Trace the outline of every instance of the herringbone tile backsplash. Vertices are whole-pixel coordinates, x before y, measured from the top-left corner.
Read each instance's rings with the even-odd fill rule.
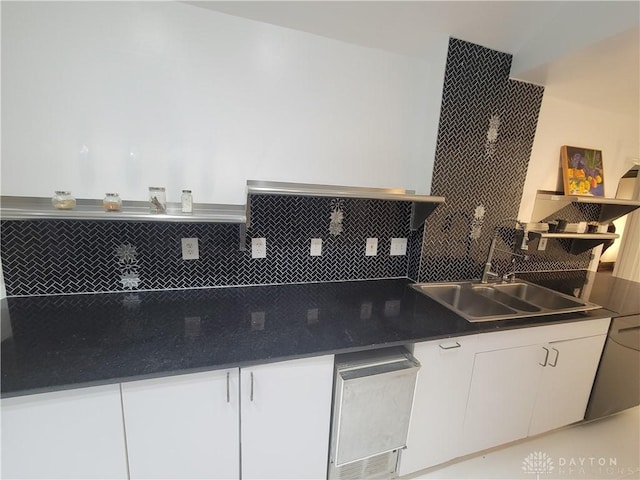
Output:
[[[426,221],[424,230],[410,231],[410,203],[404,202],[276,196],[252,196],[252,225],[246,236],[247,251],[239,251],[239,225],[62,221],[2,221],[1,252],[7,295],[22,295],[116,291],[126,289],[171,289],[237,285],[406,277],[416,281],[441,281],[479,278],[494,229],[517,216],[544,88],[508,79],[512,56],[453,38],[449,42],[431,193],[447,198]],[[550,241],[546,251],[516,265],[519,272],[587,268],[590,252],[571,256],[555,241]],[[183,261],[181,254],[181,238],[199,238],[200,260]],[[267,259],[251,259],[251,237],[267,238]],[[407,237],[407,256],[388,256],[392,237]],[[364,257],[367,237],[379,238],[378,256]],[[309,256],[310,238],[323,239],[322,257]],[[498,272],[509,269],[508,255],[497,251],[495,267]],[[501,241],[499,248],[506,249],[510,246]]]
[[[329,234],[333,199],[283,196],[252,196],[252,225],[247,233],[246,252],[239,249],[240,230],[238,225],[112,222],[108,221],[3,221],[1,233],[2,247],[2,262],[8,295],[24,295],[114,291],[129,289],[161,289],[280,283],[288,283],[379,278],[408,277],[408,256],[389,256],[390,240],[394,237],[409,238],[408,253],[418,251],[422,241],[421,232],[410,232],[411,204],[407,202],[343,199],[339,206],[343,215],[342,232],[338,235]],[[181,238],[199,238],[200,260],[182,260]],[[267,259],[251,259],[251,237],[265,237],[267,242]],[[367,237],[378,237],[378,256],[365,257],[365,246]],[[322,257],[309,256],[310,238],[323,238]]]
[[[513,223],[518,213],[544,89],[538,86],[509,79],[511,55],[452,38],[449,43],[435,158],[431,194],[444,196],[447,202],[426,220],[418,277],[420,281],[447,281],[480,278],[495,227]],[[554,240],[545,252],[532,256],[525,262],[517,262],[516,271],[530,271],[587,268],[589,261],[589,253],[576,256],[567,254]],[[498,251],[494,258],[497,271],[506,273],[510,266],[508,254]],[[500,240],[498,248],[508,250],[510,246]]]

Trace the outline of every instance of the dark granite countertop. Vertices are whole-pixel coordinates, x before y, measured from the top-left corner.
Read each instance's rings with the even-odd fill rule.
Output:
[[[12,297],[2,300],[2,339],[1,350],[2,396],[6,397],[232,367],[238,367],[317,355],[343,353],[477,333],[610,316],[606,310],[505,321],[470,323],[411,288],[409,279],[393,279],[307,284],[236,287],[204,289],[26,297]]]

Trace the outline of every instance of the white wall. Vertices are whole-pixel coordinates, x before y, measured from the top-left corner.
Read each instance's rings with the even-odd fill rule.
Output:
[[[545,87],[545,89],[526,179],[518,219],[535,222],[541,219],[531,219],[537,189],[562,191],[562,173],[560,167],[560,150],[562,145],[579,146],[602,150],[605,190],[605,197],[615,197],[618,182],[627,170],[633,166],[633,158],[638,158],[640,150],[640,125],[638,115],[622,115],[566,101],[554,96],[553,86]]]
[[[178,201],[181,188],[192,188],[195,202],[244,204],[245,181],[251,179],[408,188],[427,194],[430,188],[447,43],[442,41],[442,54],[427,62],[172,2],[2,2],[2,195],[50,196],[54,190],[68,189],[78,198],[102,198],[105,191],[118,191],[124,199],[144,200],[150,185],[167,186],[169,201]]]

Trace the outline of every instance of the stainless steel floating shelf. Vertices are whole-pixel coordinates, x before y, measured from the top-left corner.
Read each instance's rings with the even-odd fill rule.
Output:
[[[591,249],[607,241],[619,238],[619,235],[614,233],[578,233],[556,232],[543,232],[529,231],[528,234],[530,240],[530,244],[535,247],[535,242],[542,238],[553,239],[557,239],[565,250],[569,253],[576,255]]]
[[[412,202],[411,229],[417,230],[438,205],[445,202],[445,198],[437,196],[417,195],[413,191],[401,189],[391,189],[324,185],[248,180],[247,185],[247,195],[273,195],[351,198],[378,200]],[[250,209],[251,201],[247,198],[247,228],[250,224],[251,214]]]
[[[235,223],[242,224],[246,223],[245,208],[241,205],[193,204],[193,213],[181,213],[181,203],[167,203],[167,212],[162,214],[150,213],[148,201],[123,201],[121,211],[113,212],[104,211],[101,200],[89,199],[77,199],[75,209],[65,210],[56,209],[52,206],[50,198],[34,197],[1,196],[0,201],[0,219],[5,220],[78,220],[118,221],[155,222],[194,223]]]
[[[579,210],[588,206],[597,205],[601,206],[598,218],[589,220],[597,221],[599,223],[609,223],[635,210],[640,207],[640,201],[592,196],[564,195],[562,193],[538,190],[534,206],[533,215],[535,221],[542,221],[572,203]]]
[[[553,232],[541,232],[529,231],[529,237],[536,236],[536,237],[545,238],[568,239],[574,240],[578,239],[583,240],[602,240],[615,239],[619,238],[619,235],[614,233],[571,233],[559,232],[561,233]]]

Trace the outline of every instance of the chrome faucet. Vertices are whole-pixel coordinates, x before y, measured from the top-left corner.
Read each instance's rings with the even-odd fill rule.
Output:
[[[527,255],[523,255],[510,250],[499,249],[495,246],[499,235],[496,229],[490,245],[481,280],[481,283],[488,283],[490,278],[500,278],[505,282],[509,280],[513,282],[515,278],[515,257],[519,257],[525,260],[529,259]],[[512,272],[505,273],[502,277],[497,273],[492,271],[491,272],[493,256],[496,250],[508,253],[511,255]],[[525,233],[521,247],[522,248],[526,246],[525,239],[527,238],[525,229]]]
[[[491,271],[492,265],[492,260],[494,252],[496,248],[497,237],[497,233],[495,233],[492,239],[487,257],[484,268],[481,280],[481,283],[488,283],[489,278],[498,278],[499,274]]]

